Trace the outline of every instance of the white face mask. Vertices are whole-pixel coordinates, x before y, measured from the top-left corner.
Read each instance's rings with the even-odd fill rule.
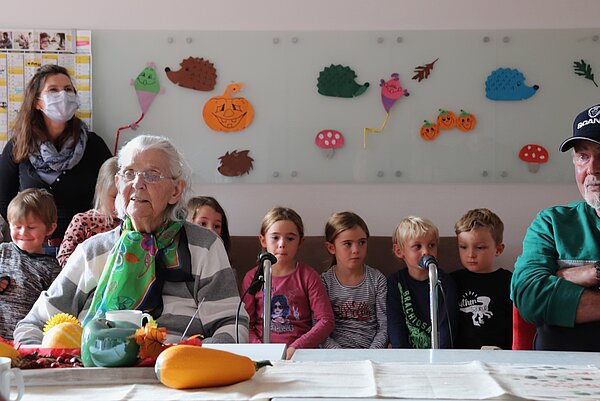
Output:
[[[59,92],[50,92],[46,93],[41,96],[45,106],[42,110],[47,117],[52,120],[59,123],[64,123],[72,118],[79,107],[79,100],[77,94],[71,92],[61,91]]]

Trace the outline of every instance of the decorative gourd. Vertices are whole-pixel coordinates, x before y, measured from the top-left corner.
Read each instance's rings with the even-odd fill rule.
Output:
[[[461,109],[461,113],[458,118],[457,121],[456,125],[458,129],[464,132],[470,131],[473,130],[476,124],[476,119],[474,115],[466,112],[465,111]]]
[[[424,140],[429,141],[433,140],[437,138],[439,134],[439,128],[437,124],[433,123],[433,124],[426,120],[424,120],[424,124],[422,126],[420,130],[420,135]]]
[[[46,331],[42,340],[42,347],[51,348],[80,348],[81,344],[81,339],[83,330],[80,324],[69,322],[62,322]]]
[[[0,341],[0,357],[7,357],[13,359],[17,359],[15,358],[19,357],[19,353],[14,347],[7,343],[3,341]]]
[[[451,111],[444,110],[439,108],[439,114],[437,120],[438,126],[440,130],[448,130],[452,129],[456,127],[456,114]]]
[[[250,379],[258,369],[267,365],[271,365],[269,361],[254,362],[249,358],[224,351],[199,347],[190,345],[176,345],[165,350],[158,356],[155,366],[155,371],[158,379],[166,386],[177,389],[199,388],[230,385]]]
[[[230,93],[239,93],[243,88],[243,83],[235,83],[227,86],[223,96],[212,97],[206,102],[202,112],[204,120],[208,127],[216,131],[232,132],[241,130],[249,126],[253,119],[254,111],[252,106],[248,100],[242,97],[232,97]]]

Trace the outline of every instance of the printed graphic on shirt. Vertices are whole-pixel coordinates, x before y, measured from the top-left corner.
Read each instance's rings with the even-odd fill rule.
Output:
[[[277,294],[272,297],[271,302],[271,331],[279,333],[285,332],[289,332],[293,331],[293,327],[291,323],[288,318],[290,314],[290,308],[288,300],[285,296],[281,294]],[[298,314],[296,307],[294,313]]]
[[[493,312],[489,310],[490,298],[486,296],[479,296],[473,291],[463,293],[459,302],[459,307],[460,311],[467,314],[472,313],[472,324],[479,327],[485,324],[485,318],[490,318],[493,316]]]
[[[409,342],[414,349],[424,349],[431,348],[431,325],[426,322],[423,322],[416,314],[412,305],[412,299],[409,290],[403,290],[401,283],[398,283],[398,287],[401,295],[401,302],[409,335]]]
[[[335,319],[338,320],[368,321],[371,319],[371,312],[369,307],[369,303],[365,301],[347,301],[340,304],[333,305]]]

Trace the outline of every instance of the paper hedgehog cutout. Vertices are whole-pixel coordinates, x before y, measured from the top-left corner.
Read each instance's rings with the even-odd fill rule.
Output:
[[[223,156],[219,157],[220,165],[217,169],[221,175],[230,177],[241,176],[245,174],[249,174],[250,170],[253,169],[253,160],[249,155],[249,150],[238,151],[234,150],[230,152],[226,152]]]
[[[180,63],[181,68],[177,71],[173,71],[168,67],[165,68],[166,75],[174,84],[191,89],[203,91],[210,91],[215,88],[217,75],[214,64],[203,58],[199,58],[189,57]]]
[[[525,83],[525,77],[518,69],[500,68],[493,71],[488,77],[485,84],[486,90],[486,98],[493,100],[524,100],[533,96],[539,88],[539,85],[527,86]]]
[[[358,96],[364,93],[369,86],[369,82],[359,85],[355,80],[357,77],[356,73],[349,66],[335,65],[332,64],[320,72],[317,82],[318,93],[326,96],[350,98]]]

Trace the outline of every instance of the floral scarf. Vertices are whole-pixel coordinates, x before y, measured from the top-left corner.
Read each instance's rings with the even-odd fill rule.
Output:
[[[59,152],[52,142],[47,140],[43,142],[39,145],[39,149],[30,154],[29,159],[35,169],[42,180],[48,184],[52,184],[60,174],[64,171],[70,170],[80,162],[82,158],[86,148],[88,137],[87,130],[83,127],[80,133],[78,142],[76,144],[74,137],[70,137],[63,145]]]
[[[129,217],[124,221],[121,236],[112,249],[110,253],[99,281],[89,310],[83,322],[84,326],[89,320],[105,316],[106,311],[115,310],[137,309],[150,312],[158,307],[162,311],[162,285],[156,281],[156,262],[160,263],[166,267],[179,266],[179,258],[177,252],[180,230],[183,225],[182,220],[164,224],[156,234],[142,233],[134,230]]]

